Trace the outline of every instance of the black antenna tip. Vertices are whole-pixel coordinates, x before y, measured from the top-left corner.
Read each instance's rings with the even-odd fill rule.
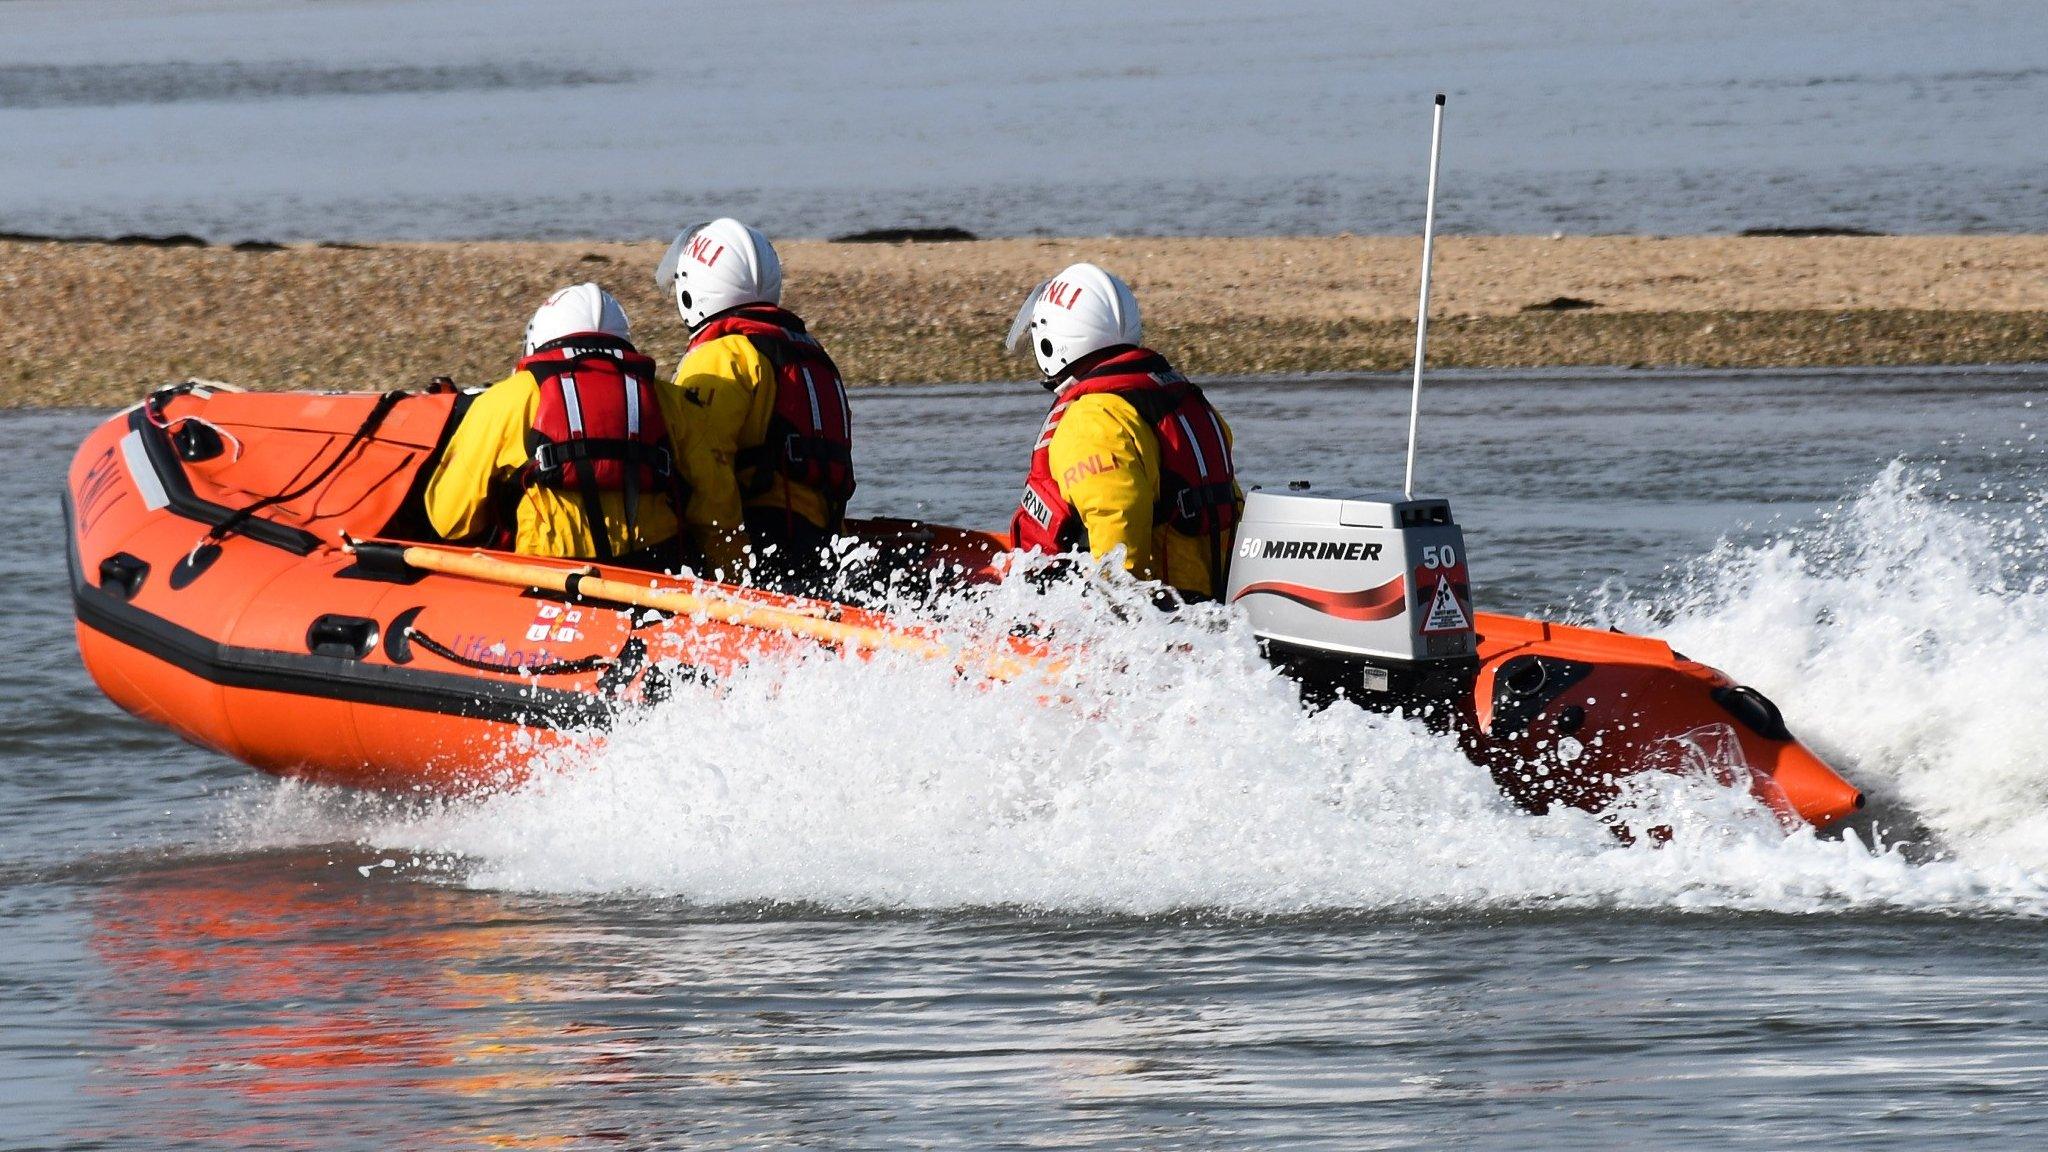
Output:
[[[1442,107],[1445,103],[1445,94],[1439,92],[1435,97],[1435,104]]]

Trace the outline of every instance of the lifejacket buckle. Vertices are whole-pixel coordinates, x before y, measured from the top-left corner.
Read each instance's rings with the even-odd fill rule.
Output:
[[[553,472],[559,470],[560,463],[556,444],[548,440],[536,446],[531,454],[533,466],[537,472]]]
[[[1202,488],[1190,486],[1179,489],[1172,502],[1178,524],[1205,533],[1225,531],[1235,524],[1235,491],[1219,484]]]

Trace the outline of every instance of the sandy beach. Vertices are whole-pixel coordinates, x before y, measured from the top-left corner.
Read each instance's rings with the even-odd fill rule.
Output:
[[[239,249],[0,241],[0,301],[9,320],[0,334],[0,407],[123,403],[164,382],[200,375],[258,388],[383,388],[419,385],[443,373],[465,384],[485,384],[508,371],[530,310],[557,285],[593,279],[622,297],[642,347],[672,366],[684,342],[673,308],[650,283],[661,243],[436,243]],[[1479,367],[1603,365],[1788,366],[1991,363],[2048,360],[2048,236],[1848,237],[1443,237],[1438,246],[1431,363]],[[880,244],[783,241],[788,304],[807,317],[856,385],[1025,377],[1025,366],[1004,356],[998,344],[1024,291],[1071,260],[1093,259],[1129,278],[1144,305],[1148,340],[1200,377],[1401,368],[1410,355],[1418,241],[1407,236],[1311,238],[1062,239]]]

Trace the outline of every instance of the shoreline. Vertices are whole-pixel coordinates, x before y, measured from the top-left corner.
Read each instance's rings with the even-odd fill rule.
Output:
[[[671,371],[685,339],[674,310],[650,282],[663,242],[409,242],[233,248],[0,239],[0,409],[128,403],[158,384],[200,375],[255,388],[414,388],[443,373],[466,385],[485,384],[509,372],[530,309],[560,285],[594,279],[618,295],[634,320],[637,343]],[[2048,362],[2048,235],[1848,237],[1440,236],[1430,325],[1432,368],[1860,367]],[[1410,363],[1419,240],[1413,237],[1318,237],[1034,239],[885,243],[782,240],[787,303],[811,322],[853,385],[1027,378],[1028,367],[998,347],[1018,303],[1032,285],[1074,259],[1094,259],[1129,279],[1144,306],[1148,340],[1195,377],[1388,372]]]

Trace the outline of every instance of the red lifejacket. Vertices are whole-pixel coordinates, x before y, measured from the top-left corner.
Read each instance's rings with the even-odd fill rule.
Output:
[[[1035,447],[1022,501],[1012,523],[1012,541],[1016,548],[1052,553],[1079,550],[1087,544],[1080,513],[1061,492],[1050,466],[1050,443],[1067,409],[1082,396],[1109,392],[1130,403],[1156,433],[1162,457],[1159,462],[1160,490],[1154,509],[1154,525],[1169,526],[1189,536],[1217,538],[1235,529],[1241,509],[1230,446],[1220,420],[1200,390],[1158,354],[1140,347],[1110,357],[1066,385],[1047,415]],[[1220,590],[1222,572],[1212,573]]]
[[[618,339],[594,334],[573,336],[547,345],[519,361],[517,367],[533,375],[539,387],[539,401],[525,441],[531,461],[518,474],[522,489],[544,487],[577,493],[583,505],[600,560],[613,558],[599,495],[604,492],[623,492],[628,538],[633,535],[641,493],[660,491],[672,500],[679,517],[682,507],[669,436],[654,390],[655,362]]]
[[[844,384],[834,362],[795,314],[766,304],[741,307],[710,320],[692,336],[690,347],[737,333],[750,339],[775,371],[774,411],[762,443],[740,448],[735,461],[744,498],[765,493],[775,474],[820,492],[834,508],[834,521],[856,489],[851,456],[851,415]]]

